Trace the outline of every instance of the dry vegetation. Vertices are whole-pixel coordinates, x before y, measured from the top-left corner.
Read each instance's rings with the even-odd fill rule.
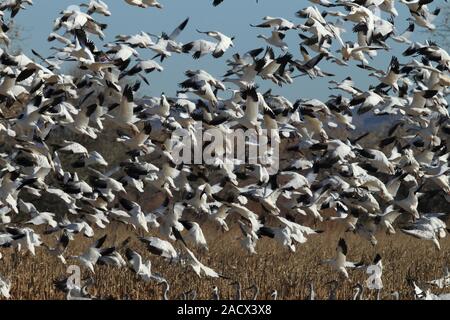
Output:
[[[198,278],[193,271],[178,264],[171,264],[157,257],[150,255],[138,240],[133,240],[129,245],[151,260],[153,270],[160,273],[169,280],[171,287],[169,295],[170,299],[178,299],[182,293],[192,289],[196,290],[198,299],[211,299],[213,285],[219,286],[221,298],[228,299],[235,297],[235,289],[230,284],[235,280],[240,281],[244,289],[256,283],[260,289],[259,299],[270,299],[270,290],[277,289],[280,299],[305,299],[308,293],[308,283],[313,281],[318,299],[328,299],[329,288],[326,283],[339,277],[327,267],[319,265],[321,260],[333,256],[336,243],[341,233],[336,230],[312,237],[306,244],[297,246],[297,252],[293,254],[279,248],[276,243],[265,239],[260,240],[257,247],[258,255],[250,256],[238,245],[239,230],[234,229],[223,235],[212,226],[204,226],[210,245],[210,252],[206,254],[198,252],[199,260],[233,280]],[[399,234],[390,237],[379,235],[379,244],[375,248],[355,235],[347,233],[345,237],[349,246],[348,260],[369,262],[378,251],[382,255],[384,266],[383,278],[384,288],[382,294],[382,299],[392,299],[391,291],[399,291],[401,299],[414,299],[406,280],[408,277],[416,279],[421,283],[441,276],[443,267],[450,262],[450,242],[448,238],[442,241],[442,250],[438,252],[431,243],[421,241]],[[55,290],[52,282],[66,275],[66,267],[47,254],[45,248],[38,248],[36,256],[16,254],[10,249],[0,249],[4,256],[0,264],[0,273],[12,280],[12,299],[64,299],[66,295]],[[103,266],[96,266],[95,286],[90,288],[90,292],[101,298],[128,299],[161,299],[164,287],[155,283],[145,283],[137,279],[134,273],[126,268],[120,269]],[[342,282],[338,294],[338,299],[350,299],[354,292],[352,288],[357,282],[363,283],[368,277],[363,270],[352,270],[350,274],[351,281]],[[108,230],[109,238],[106,245],[118,244],[134,231],[129,227],[113,222]],[[76,241],[70,243],[67,256],[80,253],[94,240],[77,235]],[[250,299],[253,293],[249,290],[243,292],[243,299]],[[54,236],[46,236],[42,239],[50,244],[54,241]],[[365,297],[374,298],[376,293],[365,290]],[[89,276],[88,271],[84,270],[83,277]],[[433,292],[442,293],[439,289],[433,288]],[[97,232],[96,237],[100,237],[103,232]],[[72,263],[77,261],[68,260],[68,264]]]

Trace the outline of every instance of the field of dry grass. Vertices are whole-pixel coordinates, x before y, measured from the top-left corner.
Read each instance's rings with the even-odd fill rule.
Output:
[[[329,267],[320,265],[320,261],[333,256],[338,238],[343,234],[338,230],[330,230],[320,235],[312,236],[306,244],[297,246],[296,254],[281,250],[275,242],[265,239],[259,240],[257,248],[258,254],[250,256],[241,248],[237,239],[239,230],[234,229],[223,235],[213,227],[208,225],[203,228],[210,245],[209,253],[196,252],[198,260],[233,280],[200,278],[190,269],[176,264],[172,264],[152,255],[135,239],[128,245],[146,257],[151,259],[153,271],[158,272],[168,279],[171,285],[169,295],[170,299],[178,299],[182,293],[192,289],[196,290],[198,299],[211,299],[213,286],[218,286],[221,298],[225,299],[234,298],[235,290],[231,283],[235,280],[240,281],[243,289],[255,284],[260,288],[259,299],[270,299],[270,290],[277,289],[280,299],[305,299],[308,293],[308,283],[313,281],[318,299],[328,299],[329,288],[326,283],[339,277]],[[410,277],[421,282],[427,281],[441,276],[444,265],[450,264],[450,242],[449,238],[442,240],[442,250],[438,252],[431,243],[417,240],[402,234],[391,236],[379,235],[379,244],[375,247],[353,234],[345,234],[349,249],[348,260],[370,262],[377,252],[382,255],[384,264],[383,279],[384,288],[382,294],[382,299],[392,299],[391,291],[399,291],[401,299],[412,299],[411,289],[405,278]],[[13,299],[64,299],[65,295],[53,288],[53,280],[66,276],[66,267],[47,254],[45,248],[38,248],[36,256],[24,255],[13,255],[11,249],[1,249],[4,257],[0,262],[0,274],[12,280],[11,294]],[[161,299],[164,287],[155,283],[145,283],[137,279],[134,273],[126,268],[120,269],[97,265],[95,277],[96,284],[89,290],[98,297],[120,299]],[[363,270],[350,270],[350,281],[342,282],[337,294],[339,299],[350,299],[353,294],[353,286],[357,283],[363,283],[368,277]],[[109,235],[106,245],[116,244],[126,238],[132,231],[129,227],[113,223],[107,231]],[[66,256],[81,253],[93,240],[78,235],[75,241],[70,243]],[[44,236],[43,241],[52,244],[54,236]],[[247,299],[251,298],[252,292],[243,290],[243,298]],[[374,299],[375,294],[366,290],[365,297]],[[83,270],[83,277],[88,276],[89,271]],[[98,231],[95,238],[105,233]],[[433,289],[433,293],[440,293],[439,289]],[[68,264],[72,263],[77,261],[68,260]]]

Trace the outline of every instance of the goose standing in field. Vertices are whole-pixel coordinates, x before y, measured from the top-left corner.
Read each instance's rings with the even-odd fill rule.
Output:
[[[357,283],[356,286],[354,286],[355,293],[353,297],[353,300],[365,300],[363,296],[364,292],[364,287],[359,283]]]
[[[162,284],[164,287],[163,296],[163,300],[170,300],[168,295],[170,291],[170,285],[168,281],[164,280],[162,283]]]
[[[329,293],[328,300],[337,300],[337,291],[339,287],[339,283],[337,280],[333,280],[327,283],[328,286],[329,284],[330,290],[329,288]]]
[[[273,300],[278,300],[278,291],[276,290],[272,290],[270,295]]]
[[[255,284],[253,284],[253,285],[247,288],[246,290],[252,290],[253,292],[253,294],[251,300],[257,300],[259,293],[259,287]]]
[[[212,300],[220,300],[219,291],[218,287],[216,286],[213,287]]]
[[[314,286],[312,282],[310,282],[308,286],[309,286],[309,292],[307,300],[315,300],[316,294],[314,290]]]
[[[231,286],[234,286],[236,291],[235,295],[234,300],[242,300],[242,287],[240,282],[238,281],[236,281],[232,283],[231,282]]]
[[[186,299],[184,300],[196,300],[197,296],[197,291],[194,289],[192,289],[184,293],[185,297],[186,295]]]

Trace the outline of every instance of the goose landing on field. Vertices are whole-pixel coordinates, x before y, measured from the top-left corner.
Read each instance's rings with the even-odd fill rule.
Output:
[[[130,265],[132,269],[144,282],[149,282],[154,279],[157,283],[161,283],[166,281],[164,278],[157,274],[152,272],[151,267],[151,261],[149,260],[145,263],[142,259],[141,255],[129,248],[126,249],[126,256]]]
[[[103,245],[107,237],[107,234],[99,239],[81,255],[77,256],[72,256],[70,257],[78,260],[79,262],[93,273],[95,273],[94,268],[98,261],[101,256],[111,254],[115,251],[114,247],[103,249],[101,248]]]
[[[336,256],[334,259],[330,259],[322,261],[322,264],[328,264],[342,276],[346,279],[350,278],[347,271],[346,268],[357,268],[363,265],[361,263],[357,263],[346,261],[347,257],[348,249],[347,245],[344,239],[340,238],[336,251]]]

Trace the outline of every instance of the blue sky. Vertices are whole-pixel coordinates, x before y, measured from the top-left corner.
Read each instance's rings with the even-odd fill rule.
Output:
[[[177,40],[185,43],[202,37],[194,29],[209,30],[217,30],[230,36],[235,36],[235,48],[231,48],[220,60],[204,57],[197,61],[193,60],[190,55],[176,55],[163,62],[164,72],[152,74],[148,77],[152,86],[145,88],[145,94],[158,95],[163,91],[172,95],[178,88],[176,84],[184,80],[184,71],[188,69],[203,69],[218,77],[222,76],[226,69],[225,60],[236,52],[243,52],[266,45],[262,39],[255,38],[260,33],[269,35],[270,30],[251,28],[249,23],[258,23],[266,15],[284,17],[296,23],[301,23],[305,20],[295,17],[295,12],[311,4],[305,0],[260,0],[258,5],[255,0],[226,0],[218,7],[213,7],[210,0],[160,0],[164,7],[163,11],[153,8],[143,9],[130,6],[122,0],[103,0],[109,5],[112,17],[95,16],[98,21],[109,24],[106,33],[106,41],[112,41],[117,34],[134,34],[143,31],[159,34],[164,31],[170,32],[187,17],[191,17],[189,24]],[[16,24],[22,26],[24,42],[20,45],[27,55],[32,48],[43,54],[51,54],[50,47],[58,43],[47,43],[47,36],[52,30],[53,22],[60,11],[73,4],[82,3],[72,0],[36,0],[34,6],[20,12],[16,19]],[[330,92],[327,88],[329,79],[311,79],[304,77],[296,79],[294,84],[280,88],[267,82],[261,88],[273,87],[273,91],[293,100],[300,98],[326,98]],[[367,77],[367,72],[354,67],[355,62],[349,62],[353,67],[339,67],[325,63],[320,64],[323,70],[336,74],[335,80],[341,80],[350,75],[363,90],[375,81]],[[370,64],[376,67],[386,69],[393,54],[398,55],[407,47],[389,41],[390,46],[399,48],[391,52],[382,54]],[[287,34],[287,41],[294,56],[300,59],[298,32],[292,31]],[[406,18],[410,16],[404,5],[397,3],[401,19],[396,19],[396,26],[402,33],[407,25]],[[142,58],[150,58],[154,54],[148,50],[140,50]],[[420,32],[417,40],[423,40],[425,35]],[[350,36],[355,40],[355,34],[349,33],[344,39]],[[401,62],[406,60],[400,58]]]

